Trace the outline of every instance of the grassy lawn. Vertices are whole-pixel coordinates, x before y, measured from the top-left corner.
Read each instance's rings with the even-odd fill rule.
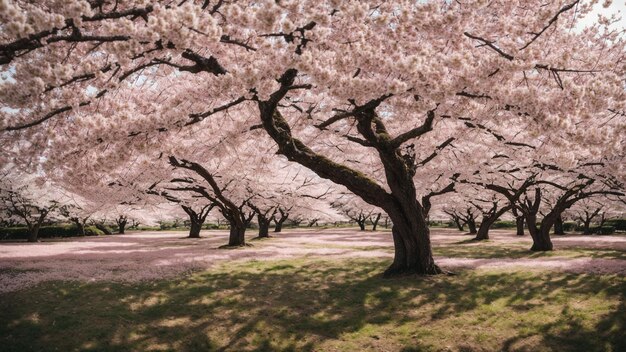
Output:
[[[174,279],[141,284],[55,282],[0,296],[0,351],[124,351],[128,350],[329,351],[428,351],[432,350],[475,351],[514,350],[529,351],[626,351],[626,278],[618,275],[588,275],[538,271],[516,271],[470,270],[458,272],[456,276],[417,278],[382,279],[379,274],[389,262],[384,260],[358,259],[327,261],[312,258],[228,263],[214,269]]]
[[[574,258],[615,259],[626,260],[626,251],[615,249],[585,248],[559,248],[557,244],[556,250],[544,252],[533,252],[529,250],[530,245],[526,243],[509,243],[505,244],[486,241],[477,242],[463,241],[465,242],[448,245],[437,245],[433,246],[433,252],[435,256],[452,257],[458,257],[484,259],[510,259],[552,257]]]

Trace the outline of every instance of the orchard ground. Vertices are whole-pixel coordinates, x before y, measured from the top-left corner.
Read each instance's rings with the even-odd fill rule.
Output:
[[[626,351],[626,236],[554,236],[555,252],[531,253],[529,236],[519,237],[508,230],[491,230],[491,241],[473,242],[467,234],[447,229],[432,229],[434,251],[438,264],[457,275],[384,279],[380,275],[393,257],[391,234],[386,231],[374,232],[332,228],[287,230],[271,239],[248,241],[254,246],[231,250],[216,248],[227,242],[227,231],[204,231],[202,239],[187,239],[184,232],[146,232],[104,237],[48,241],[36,244],[0,243],[0,345],[4,351],[85,350],[101,351],[144,350],[293,351],[406,351],[439,350],[466,351]]]

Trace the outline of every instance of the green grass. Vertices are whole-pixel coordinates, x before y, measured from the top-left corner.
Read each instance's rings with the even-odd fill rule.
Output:
[[[626,260],[626,251],[615,249],[585,248],[557,248],[553,251],[543,252],[533,252],[529,250],[530,244],[526,243],[513,243],[505,244],[486,241],[477,242],[467,241],[449,245],[437,245],[433,246],[433,252],[435,256],[486,259],[500,259],[509,258],[511,259],[553,257],[576,258],[592,258],[617,259]]]
[[[0,349],[4,351],[126,351],[131,350],[214,351],[429,351],[434,350],[483,351],[626,351],[626,306],[624,301],[626,278],[618,275],[584,275],[549,272],[496,271],[478,270],[460,272],[456,275],[426,278],[408,277],[382,280],[380,273],[389,262],[369,259],[330,261],[309,259],[228,263],[215,269],[174,279],[141,284],[82,283],[62,282],[47,283],[23,291],[0,296]]]

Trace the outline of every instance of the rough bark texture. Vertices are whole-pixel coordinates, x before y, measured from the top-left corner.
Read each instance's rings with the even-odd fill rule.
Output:
[[[233,221],[235,222],[229,222],[230,228],[228,247],[233,247],[246,246],[245,237],[245,232],[246,228],[243,222]]]
[[[553,245],[550,236],[550,229],[552,224],[548,225],[548,224],[545,220],[541,222],[541,225],[538,229],[537,224],[536,217],[535,215],[531,215],[526,217],[529,232],[533,240],[533,244],[530,251],[549,251],[553,250]]]
[[[200,236],[201,228],[202,224],[196,221],[191,220],[190,225],[189,238],[200,238]]]

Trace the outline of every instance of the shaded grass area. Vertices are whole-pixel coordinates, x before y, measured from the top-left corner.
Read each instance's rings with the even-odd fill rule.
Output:
[[[526,243],[502,243],[486,241],[466,240],[450,244],[433,244],[433,254],[439,257],[485,259],[525,259],[556,257],[569,258],[617,259],[626,260],[626,251],[618,249],[594,248],[557,248],[553,251],[539,252],[529,251],[530,244]],[[304,244],[302,248],[333,248],[366,251],[382,251],[393,253],[393,247],[389,246],[358,246],[330,244]]]
[[[433,252],[435,256],[452,257],[458,257],[482,259],[494,259],[507,258],[511,259],[530,258],[553,257],[578,258],[590,258],[617,259],[626,260],[626,251],[615,249],[583,248],[557,248],[553,251],[541,252],[534,252],[529,250],[529,244],[524,244],[508,243],[506,244],[486,241],[478,242],[467,242],[462,242],[449,245],[437,245],[433,246]]]
[[[47,283],[23,291],[0,296],[0,344],[2,351],[125,351],[129,350],[206,351],[425,351],[448,350],[471,351],[626,351],[626,306],[624,301],[626,278],[615,275],[586,275],[540,272],[462,271],[458,275],[426,278],[408,277],[383,280],[380,275],[388,261],[354,260],[328,261],[309,259],[276,261],[255,261],[225,264],[219,268],[174,279],[141,284],[80,283],[66,282]]]

